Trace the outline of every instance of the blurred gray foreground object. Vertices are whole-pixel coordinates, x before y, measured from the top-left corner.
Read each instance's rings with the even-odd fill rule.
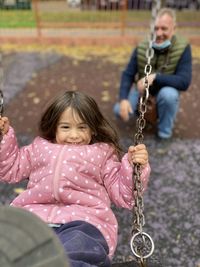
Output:
[[[41,220],[35,215],[27,211],[20,208],[16,208],[8,206],[1,206],[0,209],[0,267],[56,267],[54,266],[62,267],[69,267],[68,261],[65,254],[64,250],[59,240],[52,230]]]

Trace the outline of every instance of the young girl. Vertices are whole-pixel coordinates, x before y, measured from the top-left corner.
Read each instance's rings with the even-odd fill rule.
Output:
[[[117,242],[118,225],[111,207],[111,202],[120,207],[132,209],[134,202],[132,191],[133,187],[132,177],[134,164],[139,162],[142,166],[142,172],[141,177],[144,188],[146,187],[150,171],[148,160],[148,153],[144,144],[129,147],[128,152],[121,159],[121,152],[116,132],[102,114],[93,98],[76,91],[66,91],[58,96],[49,106],[42,116],[39,126],[40,136],[35,138],[32,144],[21,148],[18,147],[14,131],[6,117],[0,118],[0,128],[3,134],[3,139],[1,143],[0,170],[0,180],[10,183],[15,183],[24,179],[29,178],[28,188],[12,202],[12,206],[23,208],[35,214],[52,227],[60,239],[73,267],[101,266],[108,267],[115,250]]]

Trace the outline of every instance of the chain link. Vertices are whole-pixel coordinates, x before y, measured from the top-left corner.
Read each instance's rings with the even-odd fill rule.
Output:
[[[133,194],[135,201],[135,205],[133,211],[133,227],[132,231],[133,235],[131,242],[132,242],[131,247],[134,254],[140,261],[140,266],[145,266],[143,259],[148,257],[152,254],[154,249],[154,245],[153,241],[150,236],[143,232],[143,227],[145,224],[145,219],[143,211],[144,209],[143,195],[142,194],[143,187],[141,179],[141,164],[135,164],[134,169],[134,173],[133,177],[134,185]],[[152,45],[156,38],[155,30],[155,21],[156,17],[161,5],[160,0],[155,0],[157,1],[153,1],[152,16],[150,26],[150,33],[148,46],[146,52],[146,58],[147,62],[144,69],[144,75],[145,73],[144,82],[144,94],[140,97],[138,110],[139,112],[139,116],[136,122],[136,127],[137,131],[134,137],[134,141],[135,145],[143,143],[144,138],[143,131],[146,125],[146,121],[144,116],[147,109],[147,102],[149,95],[149,85],[148,78],[151,73],[152,69],[151,60],[154,56],[154,51]],[[141,239],[139,244],[135,244],[136,241],[134,236],[138,236],[139,234]],[[145,237],[147,235],[149,243]],[[144,253],[148,253],[146,257]],[[149,253],[146,251],[151,251]]]

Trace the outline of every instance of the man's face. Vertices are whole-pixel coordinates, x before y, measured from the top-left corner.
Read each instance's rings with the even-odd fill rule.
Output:
[[[173,20],[172,17],[167,14],[165,14],[162,16],[157,18],[155,22],[155,27],[156,39],[156,43],[160,44],[167,40],[171,40],[172,36],[174,35],[175,29],[175,25]]]

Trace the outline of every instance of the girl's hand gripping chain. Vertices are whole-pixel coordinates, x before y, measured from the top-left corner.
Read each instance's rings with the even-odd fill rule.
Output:
[[[135,146],[130,146],[128,150],[128,157],[130,164],[134,165],[134,164],[138,163],[142,165],[142,167],[146,165],[148,162],[148,152],[145,145],[144,144],[140,144]]]
[[[0,118],[3,114],[3,94],[1,90],[0,91]]]
[[[9,122],[8,118],[6,117],[1,117],[0,115],[0,127],[1,139],[0,140],[1,140],[3,135],[4,135],[8,132],[10,123]]]

